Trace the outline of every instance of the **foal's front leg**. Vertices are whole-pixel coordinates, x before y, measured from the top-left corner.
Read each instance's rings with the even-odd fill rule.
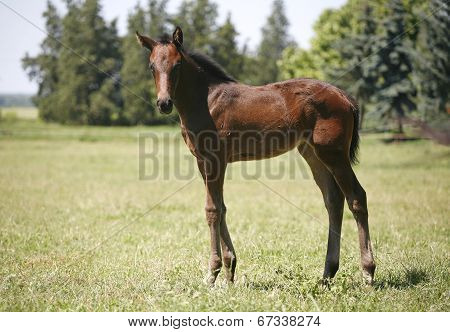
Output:
[[[205,165],[206,204],[205,209],[207,223],[210,230],[211,248],[211,252],[209,264],[209,269],[207,279],[207,283],[212,286],[214,283],[222,267],[222,261],[220,237],[220,227],[222,218],[223,196],[223,186],[225,167],[223,164],[212,163],[209,165]]]
[[[226,273],[226,277],[229,282],[234,282],[235,271],[237,262],[236,254],[234,248],[227,226],[226,219],[226,209],[225,204],[222,204],[222,217],[220,226],[221,240],[222,247],[223,261]]]
[[[220,232],[221,244],[223,260],[223,264],[226,270],[226,277],[229,282],[234,282],[234,279],[237,261],[236,255],[232,241],[227,227],[226,220],[226,206],[222,200],[221,218],[220,223]],[[198,167],[204,182],[206,186],[205,162],[201,159],[197,159]]]

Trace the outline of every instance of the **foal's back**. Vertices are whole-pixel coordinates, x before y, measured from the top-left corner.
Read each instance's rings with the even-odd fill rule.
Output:
[[[353,129],[353,115],[352,111],[353,103],[342,90],[328,83],[312,79],[294,79],[261,86],[251,86],[238,83],[226,83],[218,85],[211,90],[208,99],[209,109],[219,131],[226,132],[235,132],[252,130],[265,132],[272,131],[310,131],[313,136],[313,142],[321,145],[342,143],[351,133]],[[296,144],[289,144],[291,149]]]

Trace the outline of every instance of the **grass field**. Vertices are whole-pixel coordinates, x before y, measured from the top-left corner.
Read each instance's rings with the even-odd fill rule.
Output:
[[[234,164],[230,170],[233,176],[225,184],[225,197],[228,209],[228,224],[238,255],[237,281],[234,286],[227,286],[221,273],[214,289],[204,286],[203,279],[207,269],[209,238],[204,215],[204,191],[202,182],[197,174],[191,180],[174,178],[139,180],[138,133],[153,133],[172,148],[181,147],[183,169],[188,170],[194,165],[175,128],[165,127],[110,128],[66,127],[10,117],[0,123],[0,311],[108,311],[112,310],[131,311],[450,311],[449,241],[450,235],[450,149],[425,140],[387,145],[380,141],[381,135],[363,135],[360,157],[356,172],[368,195],[371,232],[378,268],[374,287],[365,286],[361,278],[356,226],[349,211],[345,210],[341,256],[341,268],[329,290],[317,285],[324,265],[327,233],[327,218],[320,193],[300,157],[285,155],[276,159],[272,167],[285,167],[285,178],[274,180],[263,173],[258,180],[245,178],[241,173],[243,164]],[[161,167],[171,173],[174,153],[160,151]],[[301,167],[286,167],[286,160],[295,160]],[[247,166],[253,171],[263,164],[251,162]],[[288,204],[283,197],[297,205]]]
[[[1,109],[0,110],[0,120],[5,120],[9,122],[20,119],[31,120],[36,120],[38,116],[38,111],[36,108],[32,107],[9,107]]]

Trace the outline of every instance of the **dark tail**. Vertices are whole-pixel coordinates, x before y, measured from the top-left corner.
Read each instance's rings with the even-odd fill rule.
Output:
[[[352,135],[352,139],[351,141],[349,155],[352,166],[358,163],[359,138],[359,120],[360,114],[359,107],[356,101],[352,99],[352,107],[354,122]]]

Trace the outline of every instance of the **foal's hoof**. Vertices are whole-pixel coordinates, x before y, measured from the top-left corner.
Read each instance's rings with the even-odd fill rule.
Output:
[[[225,272],[225,276],[228,284],[234,284],[234,281],[235,277],[233,273],[231,271],[227,270]]]
[[[330,289],[332,281],[332,278],[330,277],[325,277],[319,280],[319,285],[323,287],[323,288]]]
[[[215,283],[215,281],[216,277],[215,279],[213,276],[209,275],[208,274],[204,280],[205,285],[210,287],[214,287]]]
[[[210,287],[214,287],[214,285],[220,270],[219,271],[209,272],[206,277],[204,281],[206,285]]]
[[[363,277],[366,284],[366,285],[371,286],[375,285],[374,284],[374,275],[371,273],[367,271],[363,271]]]

